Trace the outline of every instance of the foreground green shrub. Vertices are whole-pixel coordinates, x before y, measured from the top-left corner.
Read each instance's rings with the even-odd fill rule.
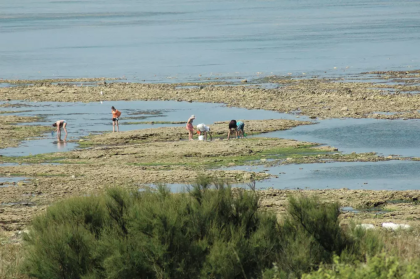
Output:
[[[258,207],[258,197],[254,192],[240,191],[234,195],[230,187],[216,183],[216,190],[210,188],[208,184],[203,183],[194,186],[189,193],[171,194],[168,189],[162,186],[155,192],[129,192],[119,189],[110,189],[104,196],[75,198],[50,207],[45,215],[35,219],[30,233],[25,237],[27,250],[25,265],[26,273],[37,278],[196,278],[200,277],[221,278],[229,278],[258,277],[264,269],[271,265],[275,258],[273,251],[279,250],[278,225],[275,216],[257,211]]]
[[[322,279],[326,278],[337,279],[391,279],[395,278],[402,279],[416,279],[420,277],[420,265],[416,264],[408,264],[400,263],[400,261],[394,257],[387,257],[384,255],[378,255],[368,260],[366,265],[360,265],[356,266],[347,264],[340,264],[338,256],[336,257],[334,267],[322,267],[317,271],[310,274],[303,275],[301,279]]]
[[[352,246],[353,241],[346,236],[340,227],[338,217],[340,212],[338,203],[328,204],[323,204],[317,198],[300,196],[301,197],[290,197],[286,217],[280,229],[279,237],[281,249],[277,252],[276,268],[280,272],[274,273],[279,277],[282,272],[298,277],[302,274],[318,268],[321,263],[331,263],[335,253],[339,255],[346,249]],[[269,273],[273,271],[267,271]]]
[[[28,255],[25,260],[25,264],[29,275],[38,278],[80,278],[80,274],[86,274],[91,270],[101,266],[101,259],[94,256],[95,244],[101,235],[104,228],[110,225],[109,218],[101,198],[78,198],[63,202],[49,208],[46,215],[35,219],[33,223],[31,233],[24,238],[27,243]]]
[[[259,197],[255,191],[233,190],[222,182],[206,178],[202,178],[185,193],[173,194],[164,186],[159,186],[156,191],[131,191],[115,188],[107,190],[103,195],[69,199],[48,208],[47,213],[34,219],[29,235],[25,235],[26,253],[23,269],[26,274],[36,278],[82,278],[86,279],[107,278],[114,279],[137,278],[297,278],[332,263],[335,255],[340,256],[341,263],[353,263],[373,257],[380,252],[382,246],[374,234],[354,228],[348,235],[340,228],[338,218],[340,213],[338,204],[323,204],[313,197],[290,197],[286,216],[279,224],[275,215],[258,211]],[[304,276],[317,276],[322,273],[312,273]]]

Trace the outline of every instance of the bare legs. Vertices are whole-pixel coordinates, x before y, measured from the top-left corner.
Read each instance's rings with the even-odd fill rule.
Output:
[[[189,139],[190,141],[193,140],[193,130],[188,130],[189,132]]]
[[[205,141],[207,141],[207,134],[209,137],[211,142],[212,140],[212,135],[210,131],[206,131],[205,134]]]
[[[229,140],[233,129],[229,129],[228,136],[227,140],[228,139]],[[235,128],[236,138],[238,136],[238,132]]]
[[[117,132],[119,132],[119,125],[118,120],[114,121],[113,122],[113,132],[115,132],[115,125],[117,128]]]
[[[236,130],[238,129],[232,130],[234,129],[229,129],[228,134],[228,138],[227,138],[229,141],[231,134],[232,136],[236,135],[236,138],[244,138],[244,131],[242,129]]]
[[[61,129],[62,127],[64,131],[67,138],[67,128],[66,130],[67,123],[64,123],[60,128],[60,125],[57,125],[57,136],[60,137],[61,137]]]
[[[67,138],[67,128],[66,130],[67,123],[64,123],[63,125],[63,129],[65,132]]]

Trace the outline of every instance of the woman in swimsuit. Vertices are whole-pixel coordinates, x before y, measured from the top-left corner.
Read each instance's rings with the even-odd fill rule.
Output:
[[[186,129],[189,131],[189,140],[193,140],[193,131],[194,133],[193,121],[195,118],[195,117],[193,114],[188,120],[186,125]]]
[[[67,124],[65,120],[60,120],[56,121],[53,125],[52,123],[52,126],[57,128],[57,135],[60,136],[61,134],[61,128],[63,128],[65,132],[65,133],[67,137],[67,130],[66,128]]]

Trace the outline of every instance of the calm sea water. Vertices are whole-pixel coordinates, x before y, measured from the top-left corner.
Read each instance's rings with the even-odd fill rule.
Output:
[[[357,73],[363,71],[420,68],[419,48],[420,42],[420,1],[330,0],[280,0],[276,1],[236,0],[163,0],[157,1],[123,0],[18,0],[10,1],[2,0],[0,4],[0,78],[29,79],[60,77],[126,77],[130,80],[167,81],[194,80],[203,77],[235,78],[274,74],[318,74],[326,72],[332,74]]]

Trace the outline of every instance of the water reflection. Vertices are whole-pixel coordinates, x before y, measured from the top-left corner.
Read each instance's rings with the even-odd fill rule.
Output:
[[[66,144],[67,138],[67,134],[65,134],[63,141],[61,138],[61,134],[57,134],[57,146],[59,150],[60,150],[65,148],[67,143]]]

